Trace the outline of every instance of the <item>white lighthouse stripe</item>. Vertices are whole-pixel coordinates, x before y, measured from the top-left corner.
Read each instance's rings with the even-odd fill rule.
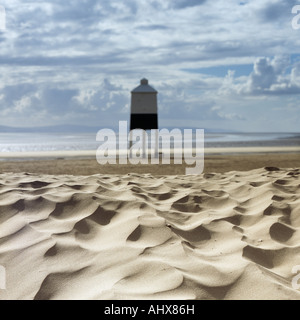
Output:
[[[157,99],[156,94],[135,93],[132,94],[131,103],[131,113],[138,114],[142,114],[157,113]]]

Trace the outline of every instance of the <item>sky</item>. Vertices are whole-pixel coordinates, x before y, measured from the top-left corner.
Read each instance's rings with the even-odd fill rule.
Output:
[[[202,128],[251,132],[300,132],[300,29],[292,28],[292,20],[298,18],[292,12],[293,7],[300,4],[300,0],[128,0],[50,0],[37,1],[19,0],[0,0],[0,4],[5,11],[5,30],[0,30],[0,125],[30,127],[69,124],[91,126],[102,128],[117,127],[119,121],[129,120],[131,90],[138,86],[144,76],[158,92],[159,127]],[[0,10],[0,19],[4,17],[4,10]]]

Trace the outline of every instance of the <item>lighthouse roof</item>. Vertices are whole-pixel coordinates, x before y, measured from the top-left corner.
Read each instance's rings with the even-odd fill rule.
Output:
[[[144,78],[142,80],[141,78],[140,85],[131,91],[133,93],[157,93],[157,91],[152,87],[148,84],[148,80]]]

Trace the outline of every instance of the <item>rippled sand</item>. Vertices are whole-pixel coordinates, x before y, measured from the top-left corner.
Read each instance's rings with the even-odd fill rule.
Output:
[[[23,173],[6,173],[0,175],[0,264],[6,269],[6,290],[0,290],[0,299],[300,299],[300,290],[293,289],[292,280],[295,276],[292,271],[293,267],[300,264],[300,169],[281,169],[270,167],[248,171],[233,171],[225,173],[206,173],[196,176],[153,176],[149,174],[103,175],[99,174],[88,176],[29,174]]]

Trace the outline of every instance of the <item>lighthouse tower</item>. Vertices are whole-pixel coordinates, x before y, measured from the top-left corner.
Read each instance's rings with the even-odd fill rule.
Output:
[[[143,78],[140,82],[140,85],[131,91],[131,109],[130,126],[130,130],[139,129],[147,130],[154,129],[158,129],[157,103],[157,91],[149,85],[147,79]]]

